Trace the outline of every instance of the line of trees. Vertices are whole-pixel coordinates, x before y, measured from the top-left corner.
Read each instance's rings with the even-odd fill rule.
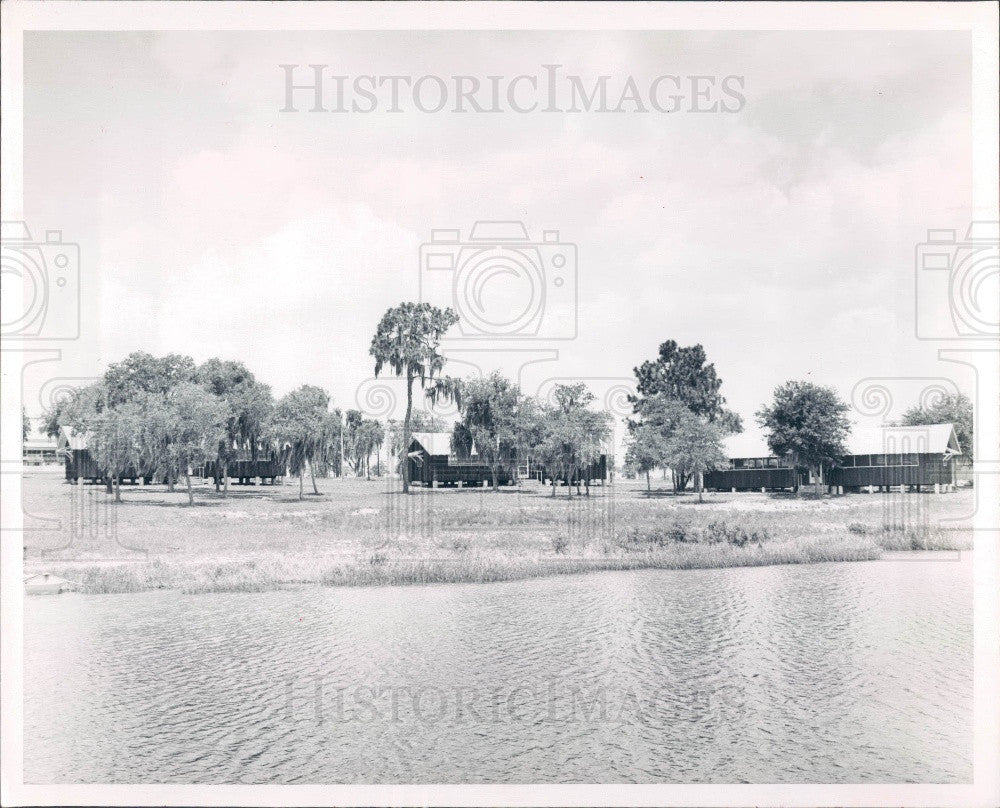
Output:
[[[532,458],[546,467],[551,477],[553,497],[558,478],[566,481],[568,494],[572,496],[571,481],[583,479],[589,495],[589,480],[584,470],[599,458],[611,437],[611,416],[589,409],[596,397],[582,384],[555,386],[552,402],[543,402],[524,394],[513,382],[496,372],[484,378],[464,380],[443,375],[445,360],[439,349],[442,337],[459,319],[451,308],[440,309],[429,304],[404,302],[386,312],[378,325],[369,350],[375,361],[376,378],[386,368],[406,381],[407,403],[398,450],[404,493],[409,491],[409,463],[405,462],[413,431],[413,389],[416,382],[431,402],[454,401],[460,415],[452,434],[452,448],[471,452],[474,446],[479,461],[490,467],[494,492],[499,489],[499,478],[505,471],[516,477],[519,460]]]
[[[371,460],[387,443],[390,457],[398,458],[404,494],[410,487],[407,453],[414,432],[447,430],[448,422],[414,407],[415,388],[432,403],[453,402],[459,415],[452,427],[452,448],[489,466],[495,491],[502,476],[516,477],[519,464],[544,465],[554,486],[563,479],[572,497],[572,481],[590,482],[585,470],[605,453],[613,435],[610,415],[593,409],[595,397],[583,384],[556,385],[547,401],[524,394],[515,383],[496,372],[482,378],[458,379],[445,375],[441,339],[458,320],[453,310],[408,301],[386,310],[369,345],[376,377],[388,370],[406,381],[406,409],[403,421],[367,419],[359,410],[340,411],[324,389],[305,384],[277,400],[243,363],[213,358],[198,366],[190,357],[174,354],[158,357],[139,351],[108,367],[101,379],[76,391],[45,414],[45,432],[55,438],[63,427],[87,436],[88,447],[117,502],[123,476],[158,476],[171,489],[183,477],[192,504],[191,470],[212,462],[217,492],[227,495],[230,465],[240,460],[275,459],[298,478],[301,499],[307,472],[317,495],[316,474],[341,473],[346,462],[355,475],[371,476]],[[627,430],[626,470],[645,475],[648,489],[653,469],[670,470],[675,491],[684,491],[692,480],[701,498],[703,474],[727,462],[721,444],[726,435],[742,431],[742,423],[721,394],[722,381],[701,344],[685,347],[670,339],[660,345],[657,356],[634,369],[637,383]],[[773,401],[755,414],[773,453],[811,470],[821,485],[823,470],[845,453],[848,407],[831,388],[793,380],[775,389]],[[955,422],[961,444],[972,454],[972,405],[961,393],[906,412],[903,424]]]
[[[192,470],[213,462],[216,489],[227,495],[230,464],[240,460],[276,459],[298,477],[301,498],[306,472],[312,477],[314,492],[318,493],[314,475],[340,468],[343,425],[341,411],[332,407],[328,392],[306,384],[275,402],[269,387],[259,381],[243,363],[212,358],[199,366],[190,357],[172,354],[160,358],[139,351],[108,367],[102,378],[77,390],[45,413],[45,432],[57,438],[63,426],[86,437],[89,453],[106,477],[107,488],[120,502],[122,477],[153,476],[163,480],[171,491],[181,478],[185,480],[190,504],[194,501],[191,479]]]

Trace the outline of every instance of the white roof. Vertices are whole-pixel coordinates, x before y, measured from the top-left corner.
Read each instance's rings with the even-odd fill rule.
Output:
[[[88,441],[85,433],[76,434],[70,427],[62,426],[61,433],[58,444],[59,448],[68,448],[72,450],[83,450],[88,448]]]
[[[55,450],[57,447],[57,441],[47,438],[28,438],[23,441],[23,448],[26,450]]]
[[[846,442],[847,455],[910,453],[962,454],[952,423],[923,426],[883,427],[854,427]],[[723,443],[725,453],[728,458],[761,458],[774,456],[762,435],[747,432],[725,437]]]
[[[848,454],[884,454],[903,453],[962,454],[952,423],[930,425],[891,427],[857,428],[853,431],[847,441]]]
[[[773,457],[774,453],[770,450],[764,437],[758,433],[742,433],[726,436],[723,440],[723,448],[727,458],[760,458]]]
[[[411,433],[411,440],[417,440],[429,455],[451,455],[451,433],[445,432],[420,432],[418,433]]]

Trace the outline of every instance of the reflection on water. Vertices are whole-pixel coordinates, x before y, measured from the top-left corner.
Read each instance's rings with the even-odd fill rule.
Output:
[[[607,573],[504,584],[365,589],[301,589],[259,594],[189,595],[167,592],[130,595],[31,597],[25,603],[25,782],[33,783],[97,782],[246,783],[529,782],[969,782],[972,763],[972,586],[970,553],[961,561],[904,561],[720,570]]]

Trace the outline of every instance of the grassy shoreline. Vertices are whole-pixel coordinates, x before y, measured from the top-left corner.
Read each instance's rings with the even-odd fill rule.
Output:
[[[162,560],[93,564],[73,562],[47,569],[79,584],[79,591],[88,594],[123,594],[162,589],[177,590],[185,594],[270,591],[291,585],[358,586],[413,585],[451,583],[490,583],[605,571],[654,569],[685,570],[878,560],[890,552],[969,550],[969,541],[942,533],[914,548],[909,538],[899,539],[888,533],[877,537],[856,536],[824,537],[811,541],[775,541],[741,547],[724,544],[681,544],[639,552],[573,557],[514,557],[492,554],[476,554],[454,558],[370,558],[316,565],[315,560],[290,557],[263,557],[238,560],[205,559],[197,561]]]
[[[639,484],[617,483],[614,489],[594,489],[591,497],[552,498],[546,490],[529,486],[504,492],[421,490],[405,498],[392,490],[391,481],[321,480],[321,494],[300,502],[290,486],[247,487],[222,498],[203,485],[196,507],[185,505],[186,495],[153,489],[131,488],[120,505],[109,504],[102,490],[66,485],[55,473],[24,476],[25,511],[59,525],[58,529],[25,533],[25,572],[50,572],[77,583],[80,592],[114,594],[166,589],[187,593],[262,592],[292,585],[361,586],[499,582],[601,571],[647,569],[696,569],[875,560],[888,552],[972,549],[972,532],[966,528],[939,530],[937,523],[970,512],[972,494],[856,496],[815,499],[759,494],[710,494],[701,505],[695,497],[656,492],[650,497]]]

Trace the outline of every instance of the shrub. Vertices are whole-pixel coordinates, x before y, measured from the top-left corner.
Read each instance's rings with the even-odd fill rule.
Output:
[[[555,553],[560,555],[565,554],[569,546],[569,540],[564,535],[558,534],[553,536],[551,540],[552,546]]]
[[[771,538],[770,534],[766,528],[754,529],[741,524],[730,524],[720,520],[715,520],[706,525],[706,540],[710,543],[723,541],[737,547],[744,547],[749,544],[755,544],[759,545]]]
[[[662,547],[677,543],[699,542],[699,532],[691,520],[682,518],[671,522],[642,527],[634,526],[627,529],[621,542],[622,546],[633,548],[651,546]]]
[[[859,535],[866,535],[873,532],[869,525],[857,522],[852,522],[847,525],[848,532]]]

